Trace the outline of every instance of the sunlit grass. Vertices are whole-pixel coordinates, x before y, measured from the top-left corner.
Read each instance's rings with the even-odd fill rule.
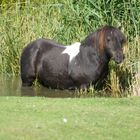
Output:
[[[139,98],[121,98],[117,99],[111,98],[102,98],[70,99],[72,98],[64,99],[58,99],[34,97],[1,97],[0,100],[0,139],[3,140],[56,140],[107,140],[111,139],[116,140],[125,140],[123,139],[132,140],[139,140],[140,136],[140,116],[139,118],[140,110],[140,103]]]

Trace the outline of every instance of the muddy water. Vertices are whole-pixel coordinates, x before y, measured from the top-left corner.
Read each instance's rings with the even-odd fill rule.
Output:
[[[56,97],[64,98],[73,97],[77,97],[76,92],[72,91],[64,90],[55,90],[46,88],[41,86],[37,87],[33,86],[35,87],[22,87],[21,85],[21,81],[20,77],[1,76],[0,77],[0,96],[42,96],[55,98]]]

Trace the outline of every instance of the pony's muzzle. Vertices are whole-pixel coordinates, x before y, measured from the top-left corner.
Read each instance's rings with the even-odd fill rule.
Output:
[[[120,53],[119,53],[117,54],[113,57],[113,60],[118,64],[122,63],[125,58],[124,54]]]

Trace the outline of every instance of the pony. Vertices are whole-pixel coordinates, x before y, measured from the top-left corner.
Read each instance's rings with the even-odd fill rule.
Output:
[[[107,76],[108,72],[108,66],[110,59],[113,59],[116,63],[120,63],[124,60],[123,47],[126,42],[126,36],[122,33],[120,29],[112,26],[105,26],[98,29],[94,32],[90,33],[83,41],[74,43],[74,44],[67,46],[59,44],[52,40],[48,39],[38,39],[29,43],[23,50],[20,61],[21,73],[22,86],[32,86],[34,81],[37,79],[43,86],[54,89],[72,89],[83,88],[87,87],[92,84],[95,85],[99,80],[101,81]]]

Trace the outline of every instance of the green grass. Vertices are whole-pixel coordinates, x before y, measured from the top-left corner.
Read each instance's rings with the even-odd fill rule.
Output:
[[[82,99],[77,98],[73,99],[69,98],[65,99],[59,99],[32,97],[0,97],[0,139],[3,140],[56,140],[118,140],[140,140],[140,98],[120,98],[116,99],[112,98],[96,98],[88,99],[90,98]],[[67,122],[64,121],[66,118]]]

